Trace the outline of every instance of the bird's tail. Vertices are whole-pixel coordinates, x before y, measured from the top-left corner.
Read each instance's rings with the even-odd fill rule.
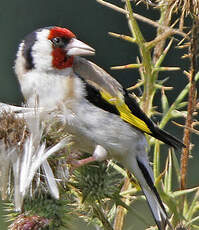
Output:
[[[140,183],[140,185],[145,195],[152,213],[155,221],[157,225],[159,230],[165,230],[167,225],[169,226],[171,230],[173,230],[173,229],[168,219],[168,217],[165,208],[157,191],[157,190],[154,185],[152,173],[151,169],[145,165],[143,161],[139,160],[138,156],[137,158],[137,163],[140,170],[142,174],[144,181],[143,180],[139,181]]]
[[[164,130],[161,129],[157,127],[153,130],[153,134],[151,134],[151,135],[167,144],[170,146],[174,147],[176,149],[185,148],[186,146],[177,138],[170,134]]]
[[[160,204],[152,190],[148,190],[142,187],[142,189],[145,195],[147,200],[152,213],[155,221],[157,225],[159,230],[165,230],[168,223],[168,218],[165,212],[161,206],[160,205]]]

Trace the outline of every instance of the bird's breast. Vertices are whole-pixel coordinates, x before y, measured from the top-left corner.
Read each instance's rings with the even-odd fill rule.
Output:
[[[82,97],[83,91],[82,83],[79,79],[72,75],[50,73],[42,73],[33,71],[26,74],[20,81],[21,89],[23,94],[26,99],[29,106],[34,107],[37,100],[37,106],[45,107],[50,109],[54,109],[61,104],[63,104],[68,107],[73,101],[78,100]]]

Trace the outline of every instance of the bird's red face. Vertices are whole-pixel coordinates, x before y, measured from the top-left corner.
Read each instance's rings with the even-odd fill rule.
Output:
[[[81,55],[90,55],[94,54],[94,49],[82,42],[76,39],[76,36],[69,30],[65,28],[57,27],[53,27],[49,30],[49,34],[48,38],[52,43],[52,66],[57,69],[63,69],[69,67],[73,65],[74,56]]]
[[[74,57],[72,56],[67,56],[67,52],[64,48],[67,44],[73,38],[75,38],[75,35],[69,30],[65,28],[55,27],[53,27],[50,31],[48,38],[48,39],[52,41],[53,50],[52,51],[52,58],[53,56],[52,63],[53,67],[57,69],[63,69],[72,66]]]

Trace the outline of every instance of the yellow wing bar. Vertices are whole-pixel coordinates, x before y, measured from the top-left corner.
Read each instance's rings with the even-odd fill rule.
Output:
[[[125,103],[122,97],[124,96],[118,97],[113,97],[108,93],[104,91],[100,91],[100,93],[103,99],[107,101],[109,103],[115,106],[119,112],[120,114],[121,119],[122,119],[132,125],[136,127],[144,132],[148,133],[148,134],[152,133],[145,122],[139,118],[132,114],[131,110],[129,108]]]

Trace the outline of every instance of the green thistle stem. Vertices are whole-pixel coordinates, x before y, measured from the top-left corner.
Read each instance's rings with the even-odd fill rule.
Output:
[[[112,226],[111,225],[107,219],[104,215],[100,208],[99,207],[99,206],[94,203],[93,202],[93,206],[94,212],[98,218],[102,223],[104,227],[104,229],[109,230],[113,230]]]
[[[152,65],[151,54],[150,50],[146,47],[145,42],[145,40],[133,15],[133,11],[129,0],[126,0],[126,6],[129,13],[129,21],[131,32],[135,40],[139,47],[141,56],[142,56],[142,64],[144,71],[143,75],[144,77],[144,90],[142,99],[144,112],[150,115],[150,114],[152,107],[153,97],[155,93],[155,86],[154,88],[155,83],[155,79],[152,73],[153,72]]]

